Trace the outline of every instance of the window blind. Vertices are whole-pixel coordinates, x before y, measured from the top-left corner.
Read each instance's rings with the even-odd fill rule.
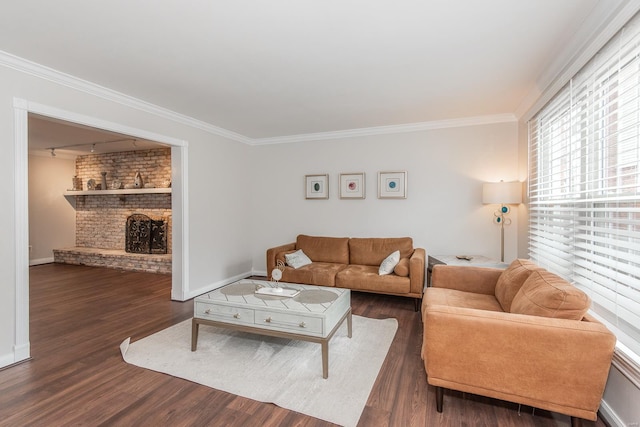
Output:
[[[607,323],[625,346],[640,356],[640,17],[636,16],[579,72],[568,83],[529,123],[529,182],[528,187],[530,203],[529,244],[530,258],[542,266],[562,276],[588,293],[592,300],[592,311]]]

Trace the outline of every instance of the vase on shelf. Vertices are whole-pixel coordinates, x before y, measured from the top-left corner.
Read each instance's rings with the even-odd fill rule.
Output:
[[[108,189],[107,185],[107,181],[106,178],[107,172],[101,172],[102,179],[101,180],[101,188],[102,190],[106,190]]]
[[[144,184],[140,172],[137,172],[135,176],[134,183],[134,187],[137,188],[143,188],[144,186]]]

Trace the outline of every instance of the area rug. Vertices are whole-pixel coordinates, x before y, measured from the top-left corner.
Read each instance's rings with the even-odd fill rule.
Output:
[[[281,407],[344,426],[355,426],[358,422],[376,378],[397,330],[397,319],[375,319],[353,316],[353,332],[351,340],[347,335],[346,321],[329,342],[329,375],[327,379],[322,378],[321,344],[237,332],[200,324],[197,351],[191,352],[191,320],[187,320],[133,343],[128,338],[120,345],[123,359],[128,363],[188,380],[237,395],[263,402],[273,403]]]

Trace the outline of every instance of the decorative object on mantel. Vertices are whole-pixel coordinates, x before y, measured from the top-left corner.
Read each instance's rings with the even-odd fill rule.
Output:
[[[96,183],[94,179],[89,179],[87,182],[87,190],[91,191],[96,189]]]
[[[112,182],[112,186],[111,188],[115,190],[123,188],[122,187],[122,183],[120,180],[116,179],[115,178]]]
[[[106,177],[107,173],[108,172],[105,171],[101,172],[101,190],[106,190],[108,189]]]
[[[171,186],[171,179],[167,179],[162,182],[162,186],[166,188],[170,188]]]
[[[407,199],[407,171],[401,171],[399,172],[378,172],[378,198],[383,199]]]
[[[78,175],[74,175],[72,179],[72,191],[77,191],[82,190],[82,184],[81,180],[76,176]]]
[[[144,188],[144,185],[142,177],[139,171],[137,171],[135,176],[134,183],[134,188]]]
[[[522,201],[522,183],[518,182],[507,182],[501,181],[497,183],[483,183],[483,204],[501,204],[500,209],[494,212],[493,223],[500,225],[501,237],[501,262],[504,262],[504,225],[511,225],[511,219],[505,216],[511,211],[507,204],[520,204]]]

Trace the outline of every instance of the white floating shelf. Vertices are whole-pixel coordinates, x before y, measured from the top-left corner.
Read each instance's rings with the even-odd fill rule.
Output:
[[[113,190],[115,189],[105,190],[79,190],[81,191],[68,190],[64,192],[64,196],[71,196],[90,195],[94,196],[109,195],[116,195],[139,194],[164,194],[171,193],[171,188],[135,188],[133,189],[121,189]]]

